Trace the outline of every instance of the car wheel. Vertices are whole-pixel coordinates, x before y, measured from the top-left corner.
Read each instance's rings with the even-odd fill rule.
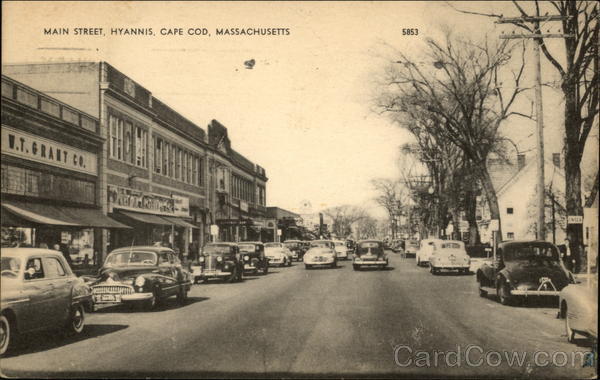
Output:
[[[305,269],[307,269],[307,270],[312,268],[312,265],[308,264],[305,264]]]
[[[178,304],[182,306],[186,304],[188,299],[188,293],[184,286],[181,286],[179,291],[177,295],[177,300]]]
[[[420,258],[418,257],[417,256],[416,264],[417,266],[421,266]]]
[[[268,272],[268,266],[266,263],[263,267],[262,271],[262,275],[266,275]]]
[[[564,312],[565,318],[565,331],[567,336],[567,340],[569,343],[573,343],[575,339],[575,331],[571,328],[570,324],[570,320],[568,315],[568,311],[566,307],[565,308]]]
[[[512,302],[512,298],[510,294],[510,291],[507,284],[505,283],[503,279],[502,279],[500,284],[497,285],[497,294],[499,302],[503,305],[510,305]]]
[[[66,327],[68,334],[80,334],[83,330],[85,326],[85,313],[84,308],[82,304],[77,304],[72,306],[68,322]]]
[[[12,329],[12,325],[7,316],[3,314],[0,318],[0,356],[4,354],[9,351],[10,347],[12,347],[13,339],[12,333],[13,333]]]
[[[353,270],[357,271],[360,270],[360,266],[355,264],[353,264]]]
[[[478,292],[480,297],[486,297],[488,293],[486,292],[488,291],[483,290],[480,283],[478,283]]]

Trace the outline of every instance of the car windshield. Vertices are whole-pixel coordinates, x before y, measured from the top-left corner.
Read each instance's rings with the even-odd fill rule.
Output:
[[[364,254],[368,254],[379,255],[383,253],[383,248],[380,242],[364,242],[364,243],[360,243],[358,246],[357,253],[360,255]]]
[[[257,250],[257,246],[256,246],[253,244],[238,244],[239,248],[241,252],[254,252]]]
[[[1,276],[4,277],[13,278],[17,277],[20,267],[21,262],[19,258],[11,257],[1,257]]]
[[[217,244],[213,245],[208,245],[204,247],[202,251],[203,255],[214,254],[226,254],[230,253],[231,247],[232,246],[226,245],[220,245]]]
[[[282,247],[284,245],[281,243],[265,243],[265,247],[268,248],[278,247]]]
[[[116,266],[139,265],[156,265],[157,260],[157,256],[155,252],[132,251],[126,251],[124,252],[119,252],[110,254],[107,258],[105,262],[105,266]]]
[[[300,245],[299,244],[298,242],[287,242],[283,244],[288,248],[296,248]]]
[[[330,248],[330,245],[331,243],[323,241],[318,241],[320,242],[313,242],[311,243],[311,247],[315,247]]]
[[[335,242],[335,245],[338,246],[344,246],[346,245],[342,242]]]
[[[533,244],[531,245],[517,245],[505,247],[503,256],[505,261],[518,260],[526,260],[533,263],[537,262],[548,263],[558,263],[559,257],[557,249],[550,245],[537,245]]]

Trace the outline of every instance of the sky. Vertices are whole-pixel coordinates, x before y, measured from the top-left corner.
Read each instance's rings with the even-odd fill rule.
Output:
[[[314,211],[343,204],[363,205],[377,217],[384,214],[373,202],[375,194],[369,182],[373,178],[398,176],[399,145],[411,140],[407,133],[373,110],[378,80],[397,50],[418,57],[426,38],[441,38],[444,27],[474,38],[487,34],[495,38],[505,28],[484,17],[460,14],[443,2],[58,2],[11,2],[2,2],[2,63],[87,60],[106,61],[149,90],[158,98],[201,127],[216,119],[227,127],[233,148],[266,169],[269,180],[267,187],[267,204],[296,211],[308,200]],[[560,96],[545,88],[545,106],[547,152],[560,149]],[[534,122],[519,119],[504,128],[525,150],[533,146]],[[290,35],[270,36],[216,36],[216,28],[288,28]],[[515,11],[509,2],[469,2],[452,4],[465,9],[514,15]],[[154,36],[110,36],[110,28],[153,28]],[[103,28],[104,36],[74,36],[74,27]],[[44,35],[43,28],[70,28],[70,35]],[[189,27],[207,28],[211,36],[193,36],[186,34]],[[161,28],[183,28],[184,35],[161,35]],[[553,69],[544,64],[545,80],[555,80]],[[418,36],[403,36],[402,29],[418,29]],[[255,59],[254,69],[244,69],[244,61]]]

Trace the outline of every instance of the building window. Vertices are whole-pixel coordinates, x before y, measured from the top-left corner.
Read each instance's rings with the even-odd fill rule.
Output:
[[[169,152],[171,148],[170,144],[165,142],[164,145],[164,149],[162,163],[162,171],[163,175],[167,176],[168,174],[168,166]]]
[[[169,153],[169,171],[168,173],[169,177],[173,178],[175,175],[174,171],[175,163],[175,146],[171,145],[171,147]]]
[[[202,186],[204,182],[203,175],[204,171],[203,170],[204,162],[203,158],[198,158],[198,163],[197,167],[198,169],[197,180],[197,184],[198,186]]]
[[[188,176],[187,178],[188,172],[187,167],[188,167],[187,163],[188,157],[188,153],[185,151],[183,151],[182,154],[182,181],[184,182],[188,182]]]
[[[124,154],[123,158],[127,163],[133,163],[133,126],[131,122],[125,122],[124,127]]]
[[[511,207],[510,207],[506,209],[506,213],[509,214],[514,214],[514,209]]]
[[[117,139],[117,121],[116,117],[112,116],[110,116],[109,120],[110,140],[109,138],[110,144],[110,157],[116,159],[117,157],[116,153]]]
[[[195,183],[194,182],[192,178],[193,174],[192,161],[193,161],[191,153],[188,153],[188,175],[187,182],[191,184]]]
[[[507,232],[507,239],[514,240],[514,232]]]
[[[161,168],[163,153],[163,141],[159,138],[155,138],[155,155],[154,159],[155,165],[155,172],[159,174],[161,173]]]
[[[148,135],[147,131],[140,127],[136,127],[136,135],[135,148],[136,160],[135,164],[140,167],[147,168],[147,162],[146,149],[147,145]]]

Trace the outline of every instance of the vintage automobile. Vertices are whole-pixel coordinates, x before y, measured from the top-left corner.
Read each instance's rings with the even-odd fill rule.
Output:
[[[91,290],[82,279],[75,276],[62,254],[54,250],[31,248],[4,248],[0,251],[1,261],[0,347],[0,355],[7,353],[13,345],[16,337],[20,334],[47,329],[61,328],[72,334],[79,334],[84,330],[85,322],[85,310],[91,307]]]
[[[579,334],[597,340],[598,336],[598,279],[597,275],[593,278],[585,279],[589,282],[585,284],[580,283],[568,285],[562,289],[559,295],[559,317],[564,319],[565,323],[565,330],[568,342],[574,342],[575,334]]]
[[[430,272],[435,275],[444,270],[456,270],[460,273],[468,274],[470,271],[470,259],[466,251],[464,243],[462,241],[450,240],[443,240],[439,241],[434,241],[434,248],[429,259]]]
[[[362,240],[357,242],[354,250],[353,267],[354,270],[359,270],[363,267],[375,267],[381,269],[388,267],[388,259],[385,253],[384,244],[382,241],[376,240]]]
[[[403,254],[405,253],[405,244],[404,240],[396,239],[397,240],[393,240],[391,248],[394,253],[398,253]]]
[[[192,284],[190,273],[183,268],[179,259],[173,250],[167,247],[147,246],[130,246],[116,249],[109,253],[97,277],[90,282],[92,290],[93,302],[95,306],[110,304],[125,304],[142,307],[147,310],[151,310],[162,303],[167,297],[176,296],[179,304],[184,305],[187,301],[187,296]]]
[[[541,296],[558,296],[560,291],[570,283],[574,282],[573,276],[566,269],[560,260],[558,248],[551,243],[543,241],[510,241],[499,244],[495,259],[489,264],[484,263],[476,272],[476,277],[479,287],[480,296],[485,296],[490,292],[496,292],[499,302],[504,305],[512,304],[517,297]]]
[[[245,273],[256,273],[264,275],[268,274],[268,260],[265,255],[265,250],[263,242],[254,242],[243,242],[237,243],[243,260]]]
[[[270,266],[292,266],[292,261],[289,254],[290,251],[287,248],[274,246],[269,247],[265,246],[265,255],[267,258]]]
[[[195,282],[200,283],[210,279],[222,279],[229,283],[243,280],[244,266],[239,247],[237,243],[227,242],[207,243],[203,248],[197,262],[192,264],[192,274]]]
[[[311,248],[305,253],[304,258],[305,269],[310,269],[316,266],[326,266],[332,268],[337,268],[337,258],[335,252],[332,248],[328,247],[321,247],[317,246]]]
[[[346,246],[345,242],[340,240],[334,240],[333,242],[335,246],[336,255],[338,259],[348,260],[348,249]]]
[[[297,261],[301,260],[305,250],[301,241],[299,240],[287,240],[284,242],[284,246],[289,249],[292,253],[292,258]]]
[[[286,247],[284,243],[278,242],[269,242],[264,244],[266,249],[267,248],[280,248],[286,256],[287,257],[286,261],[286,265],[290,266],[293,264],[291,264],[294,258],[293,252],[287,247]]]
[[[424,266],[428,264],[430,257],[433,253],[436,247],[435,242],[442,242],[438,239],[428,238],[430,239],[425,239],[421,240],[419,248],[416,253],[416,266]]]
[[[406,241],[405,242],[405,256],[408,257],[416,257],[416,254],[419,248],[419,242],[416,240],[408,240]]]

